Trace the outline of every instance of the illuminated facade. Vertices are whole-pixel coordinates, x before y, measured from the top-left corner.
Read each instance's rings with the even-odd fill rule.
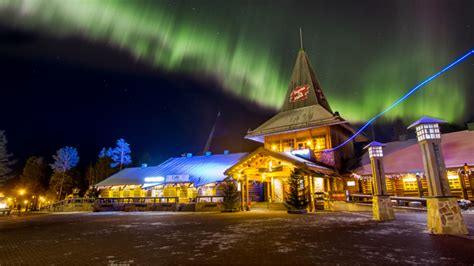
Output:
[[[281,111],[257,128],[249,132],[245,138],[263,143],[262,147],[249,154],[243,153],[202,156],[189,156],[172,158],[155,167],[135,168],[125,169],[95,185],[101,192],[101,197],[106,198],[147,197],[153,198],[160,197],[172,198],[181,202],[188,202],[207,197],[218,196],[217,184],[227,176],[233,177],[237,181],[241,196],[241,209],[247,208],[254,202],[264,201],[281,203],[285,201],[287,186],[287,179],[295,168],[304,169],[306,174],[304,185],[307,189],[311,210],[316,209],[314,197],[319,193],[329,195],[334,199],[344,200],[344,190],[355,183],[354,179],[343,178],[341,174],[347,171],[344,166],[347,160],[354,157],[354,149],[352,141],[339,150],[328,152],[323,151],[341,144],[355,131],[337,112],[333,112],[323,92],[305,52],[302,48],[297,56],[285,102]],[[359,136],[355,141],[366,141],[365,137]]]
[[[338,112],[333,112],[304,50],[302,48],[298,54],[288,89],[287,96],[280,112],[255,129],[248,132],[246,138],[262,143],[263,147],[256,150],[243,158],[235,165],[225,172],[239,181],[242,188],[241,194],[242,208],[248,208],[254,200],[252,196],[252,184],[260,184],[263,188],[263,201],[276,202],[284,202],[287,189],[287,180],[294,168],[304,169],[306,174],[304,185],[307,189],[310,202],[310,211],[317,207],[314,199],[318,193],[340,198],[344,198],[344,191],[349,183],[356,181],[342,177],[343,173],[348,172],[345,168],[347,160],[354,157],[354,147],[352,141],[340,149],[333,151],[324,151],[345,142],[354,131],[347,121],[342,118]],[[355,141],[366,141],[365,137],[359,135]]]
[[[390,195],[414,197],[424,197],[428,196],[428,186],[423,167],[423,160],[420,148],[415,138],[409,140],[386,143],[387,147],[384,150],[384,161],[387,190]],[[441,146],[445,155],[445,159],[448,181],[451,192],[455,197],[474,200],[474,176],[471,170],[474,166],[474,131],[465,130],[451,133],[442,134]],[[354,193],[372,194],[370,162],[366,153],[362,159],[362,164],[354,173],[358,180],[357,185],[353,189]],[[417,132],[418,136],[422,133],[431,134],[430,127],[425,131],[421,132]]]

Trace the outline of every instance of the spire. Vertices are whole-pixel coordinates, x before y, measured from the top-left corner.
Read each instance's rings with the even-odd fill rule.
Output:
[[[300,49],[303,50],[304,50],[303,41],[302,31],[301,27],[299,28],[300,34]]]
[[[311,65],[308,57],[303,48],[302,32],[300,27],[300,40],[301,48],[297,56],[287,94],[282,110],[285,111],[313,105],[320,105],[332,114],[332,111]]]
[[[217,114],[215,122],[211,130],[207,140],[206,144],[204,148],[203,153],[204,154],[208,151],[210,151],[210,148],[212,140],[214,136],[214,134],[218,120],[220,116],[220,111],[218,111]]]

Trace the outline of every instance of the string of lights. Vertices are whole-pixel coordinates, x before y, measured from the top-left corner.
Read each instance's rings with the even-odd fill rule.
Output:
[[[376,120],[383,115],[388,112],[413,94],[424,86],[432,81],[444,73],[474,54],[474,49],[473,49],[456,59],[436,73],[430,76],[415,86],[397,100],[387,108],[367,121],[364,125],[357,130],[353,135],[343,142],[337,146],[333,148],[322,151],[324,152],[329,152],[334,151],[342,147],[352,140]]]

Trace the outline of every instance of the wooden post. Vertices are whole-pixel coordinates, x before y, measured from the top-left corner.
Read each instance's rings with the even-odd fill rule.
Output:
[[[245,210],[244,205],[245,207],[244,200],[244,184],[243,180],[241,180],[239,181],[241,186],[240,185],[241,191],[241,211],[244,211]]]
[[[423,197],[423,190],[421,178],[423,177],[417,175],[416,177],[417,181],[418,193],[420,198]]]
[[[462,193],[463,200],[464,199],[468,200],[469,199],[468,196],[465,180],[465,176],[468,176],[468,174],[461,174],[459,173],[458,175],[461,187]]]
[[[271,190],[271,200],[273,201],[275,200],[274,187],[274,179],[275,178],[271,177],[271,186],[270,184]]]
[[[315,211],[314,196],[314,178],[315,177],[311,176],[309,178],[309,191],[310,207],[310,211],[313,212]]]
[[[246,185],[245,184],[246,190],[246,210],[249,211],[250,209],[249,188],[249,184],[248,175],[245,175],[245,179]]]

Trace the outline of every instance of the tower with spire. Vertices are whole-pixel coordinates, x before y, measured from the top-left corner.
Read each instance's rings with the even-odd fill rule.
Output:
[[[333,112],[303,46],[301,31],[300,32],[301,46],[297,55],[287,93],[280,112],[255,129],[249,131],[245,138],[263,143],[265,148],[277,152],[287,152],[300,153],[297,151],[309,151],[309,157],[313,160],[324,165],[332,167],[339,172],[343,167],[344,161],[354,156],[353,141],[338,150],[330,152],[322,152],[336,146],[346,140],[354,131],[347,121],[342,118],[338,112]],[[355,141],[364,141],[366,137],[360,136]]]

